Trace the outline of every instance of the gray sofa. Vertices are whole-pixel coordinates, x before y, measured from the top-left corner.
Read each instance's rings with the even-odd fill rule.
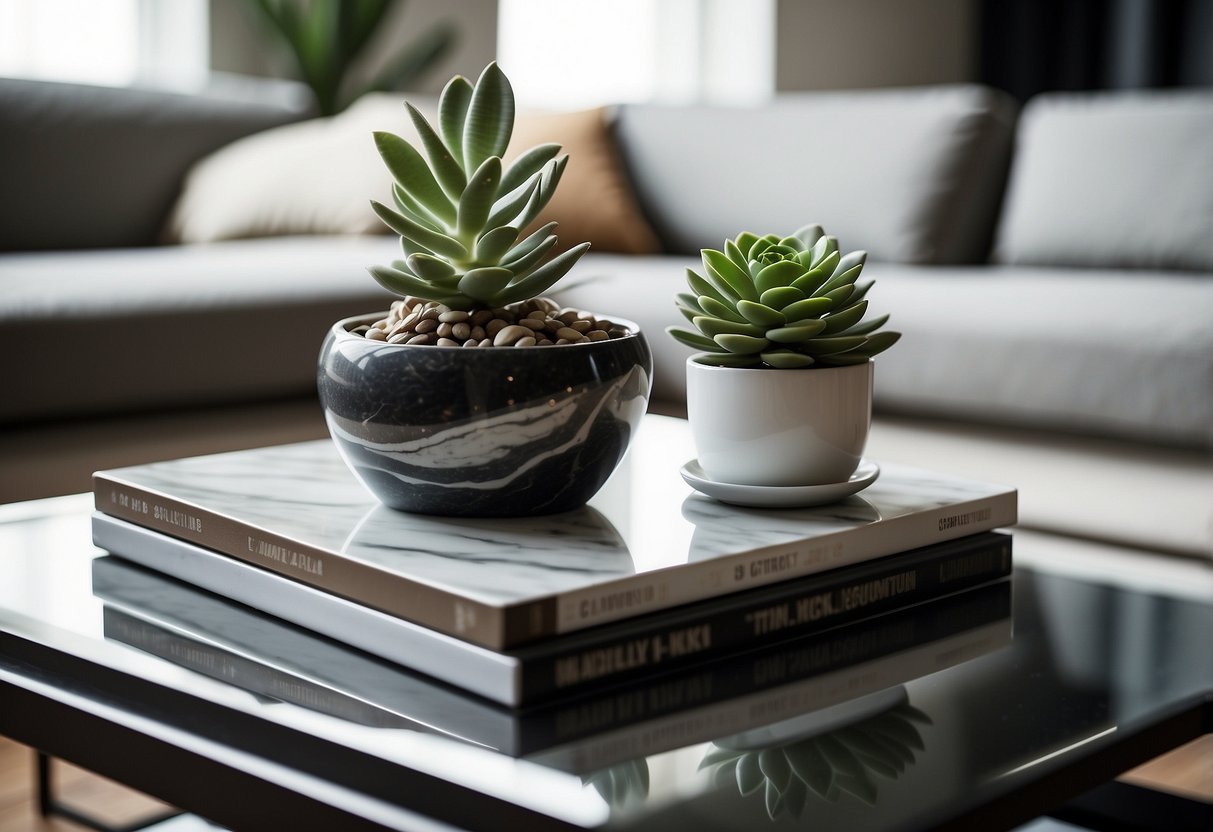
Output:
[[[592,251],[567,281],[563,303],[634,318],[647,331],[656,359],[654,409],[676,413],[682,408],[685,350],[661,332],[680,320],[671,302],[697,252],[743,230],[785,232],[818,220],[848,248],[868,249],[873,310],[888,311],[904,339],[877,361],[877,417],[868,454],[1019,485],[1022,525],[1110,546],[1210,558],[1213,550],[1213,93],[1042,96],[1020,112],[999,94],[975,86],[792,95],[749,109],[626,105],[613,112],[613,134],[637,201],[666,253],[654,256]],[[305,114],[282,106],[124,91],[102,101],[81,88],[0,81],[0,165],[22,172],[0,211],[0,347],[10,367],[0,405],[0,501],[87,488],[91,469],[152,458],[324,435],[313,392],[315,351],[327,323],[386,303],[363,266],[393,258],[397,243],[387,236],[281,236],[193,245],[151,246],[190,165],[214,147]]]

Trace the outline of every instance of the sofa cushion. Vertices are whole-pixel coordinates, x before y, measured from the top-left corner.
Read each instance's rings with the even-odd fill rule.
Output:
[[[206,245],[59,253],[14,254],[0,258],[0,353],[12,357],[16,371],[9,373],[0,403],[0,423],[191,405],[274,399],[314,392],[318,350],[329,325],[341,317],[388,308],[389,299],[363,268],[398,256],[398,241],[384,236],[365,238],[282,238]]]
[[[937,269],[871,264],[864,274],[879,281],[870,295],[874,310],[892,312],[891,327],[905,333],[899,344],[877,358],[876,405],[887,410],[1141,440],[1153,443],[1213,449],[1213,328],[1208,325],[1213,304],[1213,282],[1205,276],[1163,272],[1091,272],[1078,269],[1007,267]]]
[[[188,166],[217,147],[254,132],[302,118],[306,107],[279,96],[276,85],[245,84],[242,88],[204,95],[182,95],[147,89],[123,89],[0,78],[0,174],[5,196],[0,202],[0,251],[18,251],[150,245],[156,242]]]
[[[1155,92],[1143,93],[1055,94],[1038,96],[1026,107],[1019,132],[1005,209],[1000,220],[995,257],[1003,263],[1117,268],[1213,270],[1213,92]]]
[[[668,251],[692,255],[704,247],[719,248],[723,240],[744,231],[787,234],[804,224],[819,222],[848,249],[866,249],[874,259],[913,263],[977,262],[986,259],[1006,166],[1015,109],[1008,99],[986,88],[968,86],[835,93],[788,94],[759,107],[629,105],[620,107],[617,125],[619,144],[643,207]]]
[[[371,198],[392,205],[391,177],[375,149],[372,133],[380,129],[395,133],[420,149],[420,140],[397,93],[364,96],[347,111],[331,119],[316,119],[267,131],[222,148],[193,167],[170,221],[170,236],[177,241],[198,242],[292,234],[354,234],[389,233],[370,207]],[[637,205],[607,127],[604,109],[575,112],[520,112],[506,161],[535,145],[551,141],[561,143],[570,160],[555,196],[536,221],[536,225],[557,220],[561,246],[568,247],[588,239],[597,250],[642,253],[656,252],[658,243]],[[434,101],[419,101],[417,105],[433,123]]]

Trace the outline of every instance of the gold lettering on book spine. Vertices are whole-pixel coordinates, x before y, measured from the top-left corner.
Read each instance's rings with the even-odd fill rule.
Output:
[[[247,551],[261,558],[266,559],[293,570],[304,572],[311,575],[324,576],[324,568],[323,561],[319,558],[307,555],[284,546],[249,536],[247,536]]]

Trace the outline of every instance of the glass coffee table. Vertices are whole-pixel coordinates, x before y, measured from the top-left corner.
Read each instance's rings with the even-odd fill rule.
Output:
[[[1010,828],[1047,813],[1074,820],[1112,814],[1125,821],[1138,812],[1173,829],[1209,823],[1208,806],[1113,782],[1118,774],[1209,731],[1213,720],[1213,608],[1202,593],[1126,587],[1023,566],[1004,582],[880,618],[554,706],[514,713],[272,619],[108,557],[89,543],[90,498],[82,496],[0,506],[0,734],[89,768],[229,828],[631,830]],[[126,568],[145,580],[147,605],[116,599],[99,588]],[[1047,558],[1047,541],[1015,542],[1020,562]]]

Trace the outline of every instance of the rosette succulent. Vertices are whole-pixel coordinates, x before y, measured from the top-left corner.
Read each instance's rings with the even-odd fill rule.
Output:
[[[900,332],[877,331],[888,319],[887,314],[864,322],[868,304],[865,295],[874,283],[856,284],[867,256],[863,250],[842,255],[835,237],[825,235],[820,225],[809,225],[782,239],[774,234],[761,237],[747,232],[725,242],[724,250],[702,249],[703,276],[689,268],[686,273],[691,292],[678,294],[677,307],[698,331],[672,327],[667,330],[674,338],[702,352],[693,359],[702,364],[737,367],[805,368],[862,364],[900,339]]]
[[[373,134],[379,153],[393,177],[394,207],[372,201],[376,214],[400,236],[404,257],[388,266],[373,266],[370,273],[385,288],[400,295],[438,302],[453,310],[502,307],[539,296],[568,272],[590,245],[584,242],[544,262],[557,240],[550,222],[522,238],[522,233],[550,201],[568,161],[567,155],[558,157],[559,144],[542,144],[524,152],[507,168],[501,163],[513,130],[515,107],[511,84],[496,63],[490,63],[474,86],[461,76],[454,77],[443,90],[438,104],[437,129],[410,103],[407,108],[426,155],[399,136],[384,131]]]

